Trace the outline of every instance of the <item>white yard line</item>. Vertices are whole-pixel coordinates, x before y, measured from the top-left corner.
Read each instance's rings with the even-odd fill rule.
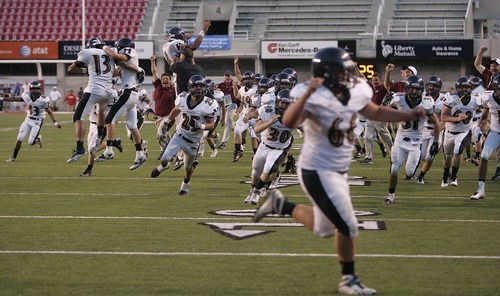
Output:
[[[25,254],[48,255],[102,255],[125,256],[235,256],[244,257],[248,256],[263,257],[336,257],[336,254],[295,253],[223,253],[215,252],[211,253],[207,252],[127,252],[83,251],[54,251],[32,250],[0,250],[0,254]],[[500,259],[500,256],[470,256],[448,255],[435,255],[429,254],[417,255],[395,254],[356,254],[357,257],[386,258],[403,258],[436,259]]]

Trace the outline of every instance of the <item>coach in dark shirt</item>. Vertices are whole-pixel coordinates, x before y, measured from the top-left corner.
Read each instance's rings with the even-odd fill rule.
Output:
[[[203,70],[200,66],[194,63],[193,55],[193,51],[189,48],[185,48],[181,53],[181,60],[171,65],[171,71],[177,74],[177,93],[179,94],[182,92],[188,92],[188,82],[190,78],[194,75],[201,75],[205,77]]]

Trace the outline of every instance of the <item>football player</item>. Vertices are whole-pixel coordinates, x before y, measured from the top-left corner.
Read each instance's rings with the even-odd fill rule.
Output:
[[[417,184],[425,184],[424,178],[425,174],[429,171],[431,167],[436,154],[442,146],[442,141],[444,130],[444,124],[440,122],[441,112],[444,101],[444,95],[441,91],[442,83],[441,78],[435,75],[433,75],[428,77],[426,84],[426,91],[425,95],[432,97],[434,104],[434,112],[439,122],[439,125],[435,125],[430,121],[426,121],[424,127],[422,139],[423,141],[421,148],[420,160],[424,160],[422,167],[417,180]],[[438,129],[440,134],[438,144],[438,150],[432,150],[436,153],[430,153],[432,145],[434,142],[434,133],[435,129]]]
[[[484,134],[486,134],[486,124],[489,116],[491,116],[490,130],[484,143],[479,164],[478,175],[478,189],[474,194],[470,196],[470,200],[475,200],[484,199],[486,195],[485,192],[485,184],[488,160],[491,154],[500,147],[500,124],[499,120],[500,114],[500,75],[496,75],[492,80],[492,91],[487,91],[482,95],[481,100],[483,111],[478,125],[482,129]]]
[[[406,181],[414,177],[420,158],[420,147],[423,141],[423,132],[426,119],[434,126],[439,126],[439,121],[434,112],[434,100],[428,96],[423,96],[424,88],[424,82],[419,76],[413,75],[407,78],[405,84],[405,92],[395,94],[389,105],[394,108],[409,112],[418,107],[423,108],[427,117],[416,120],[400,122],[398,128],[395,138],[394,144],[391,150],[391,164],[389,176],[389,196],[384,200],[384,204],[391,204],[395,202],[395,193],[397,185],[397,176],[400,168],[406,158],[405,172],[406,170]],[[439,129],[433,129],[433,142],[430,149],[430,154],[434,155],[438,152],[439,146]]]
[[[160,164],[151,172],[151,178],[157,178],[161,173],[169,168],[169,162],[181,149],[184,153],[184,179],[180,188],[179,195],[188,195],[190,188],[190,180],[194,170],[193,163],[195,162],[200,140],[205,130],[210,130],[214,128],[214,119],[215,113],[212,100],[205,96],[207,87],[205,78],[200,75],[195,75],[190,78],[188,83],[189,91],[180,93],[177,97],[176,106],[169,115],[164,124],[165,131],[168,132],[174,123],[176,117],[180,114],[182,119],[181,123],[177,125],[176,131],[169,142],[160,160]]]
[[[133,40],[129,38],[122,38],[117,41],[116,46],[117,52],[106,46],[102,47],[119,65],[121,69],[121,77],[122,85],[121,94],[117,102],[111,108],[106,117],[105,122],[107,130],[107,138],[106,149],[103,155],[108,158],[114,157],[114,153],[112,148],[115,141],[115,124],[119,117],[125,114],[127,127],[131,132],[136,151],[136,155],[134,163],[129,170],[135,170],[148,159],[145,153],[145,143],[142,139],[137,124],[137,105],[140,96],[138,88],[144,80],[145,71],[139,67],[139,63],[138,56],[135,50],[135,44]],[[99,137],[95,146],[100,145]]]
[[[455,86],[456,94],[446,94],[441,114],[441,119],[445,124],[445,129],[443,145],[444,156],[443,167],[443,174],[441,187],[458,186],[457,175],[461,162],[461,156],[465,147],[470,144],[471,136],[470,128],[473,116],[479,106],[478,102],[471,95],[471,82],[469,78],[464,76],[457,79]],[[451,177],[450,174],[450,166],[451,168]]]
[[[72,163],[87,154],[83,144],[83,140],[85,136],[85,119],[90,113],[97,102],[100,105],[98,118],[97,122],[98,132],[101,135],[104,129],[104,113],[102,113],[106,108],[111,97],[112,81],[113,76],[119,75],[115,67],[115,61],[103,49],[105,43],[98,38],[90,38],[85,49],[78,53],[77,60],[68,67],[68,72],[73,73],[88,73],[89,79],[87,86],[85,89],[83,98],[79,102],[73,117],[73,121],[75,125],[77,142],[73,154],[67,161],[67,163]]]
[[[180,53],[187,47],[191,48],[194,52],[201,44],[205,35],[209,28],[211,24],[210,20],[205,20],[203,25],[203,29],[199,33],[196,39],[190,44],[188,44],[188,40],[191,35],[187,36],[181,28],[177,27],[172,28],[168,31],[167,42],[163,46],[162,50],[163,54],[169,65],[171,65],[176,62],[180,59]]]
[[[26,111],[27,115],[24,121],[20,126],[16,142],[12,156],[5,161],[8,162],[12,162],[16,160],[22,144],[22,141],[29,135],[28,143],[30,146],[37,144],[41,149],[43,144],[42,137],[40,134],[40,130],[42,126],[45,116],[45,112],[47,112],[57,128],[61,129],[62,127],[57,121],[53,112],[50,106],[50,98],[49,98],[42,94],[42,85],[37,81],[33,81],[29,86],[30,93],[26,92],[21,95],[21,97],[14,97],[4,98],[5,101],[11,101],[16,102],[23,101],[27,106]]]
[[[225,123],[226,110],[224,103],[224,93],[216,88],[214,81],[210,79],[206,79],[207,87],[207,92],[211,93],[214,98],[213,103],[213,108],[216,109],[215,116],[214,128],[210,130],[205,130],[203,138],[205,138],[209,146],[212,150],[210,157],[213,158],[217,157],[218,152],[217,148],[219,144],[220,140],[220,136],[215,130],[220,122],[223,127]]]
[[[261,190],[267,185],[269,185],[273,175],[277,173],[281,164],[285,159],[290,148],[293,129],[287,127],[281,122],[281,118],[290,103],[290,90],[283,90],[278,93],[278,102],[276,106],[272,105],[263,105],[258,110],[259,118],[254,128],[256,133],[261,133],[262,140],[253,158],[251,175],[252,179],[252,188],[244,203],[249,203],[256,205],[259,201],[261,194]]]
[[[374,295],[376,291],[363,285],[355,272],[355,248],[358,226],[349,191],[348,174],[353,148],[353,129],[357,121],[357,112],[370,119],[379,121],[388,120],[397,122],[404,121],[411,121],[424,116],[425,111],[419,106],[409,111],[402,111],[376,105],[371,101],[372,91],[367,82],[354,76],[354,63],[347,52],[340,48],[323,48],[312,59],[312,77],[309,81],[296,85],[291,92],[291,103],[282,118],[283,125],[294,129],[303,123],[305,138],[299,161],[299,180],[312,205],[296,204],[288,201],[279,190],[272,190],[253,218],[253,222],[258,222],[268,214],[290,215],[320,237],[335,237],[334,243],[341,266],[342,276],[338,289],[341,294],[360,295]]]
[[[254,73],[250,71],[245,71],[242,76],[242,86],[238,89],[236,86],[233,88],[235,97],[240,101],[240,106],[238,107],[239,113],[239,117],[235,125],[234,132],[234,148],[235,146],[233,161],[234,162],[238,161],[243,155],[242,144],[242,133],[247,130],[249,126],[248,119],[246,116],[251,106],[251,101],[252,97],[256,94],[257,88],[254,83]]]

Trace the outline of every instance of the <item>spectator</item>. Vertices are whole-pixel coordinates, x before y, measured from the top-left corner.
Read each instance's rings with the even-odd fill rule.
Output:
[[[12,107],[16,112],[21,111],[22,111],[24,107],[24,104],[25,103],[16,101],[12,103]],[[16,83],[16,87],[15,87],[12,95],[15,97],[20,97],[22,93],[22,88],[20,84],[21,83]]]
[[[500,74],[500,58],[496,58],[491,60],[489,64],[489,69],[485,67],[481,64],[483,56],[483,53],[487,51],[488,50],[487,46],[481,46],[479,51],[474,61],[474,65],[478,72],[485,78],[486,82],[486,89],[489,90],[494,90],[491,84],[492,78],[499,74]]]
[[[28,92],[30,91],[29,86],[30,84],[28,80],[25,80],[24,84],[22,86],[22,93]]]
[[[10,86],[8,85],[10,84],[5,84],[2,90],[2,96],[5,100],[5,98],[10,98],[12,95],[12,91]],[[7,101],[4,100],[4,104],[3,108],[5,112],[12,111],[9,109],[11,106],[11,104]]]
[[[16,87],[15,87],[13,92],[13,96],[20,96],[22,91],[22,87],[21,87],[20,83],[16,83]]]
[[[226,111],[225,123],[224,130],[224,134],[221,143],[219,147],[221,149],[226,149],[226,144],[229,138],[231,131],[233,127],[233,119],[236,113],[237,105],[239,101],[234,95],[233,87],[234,81],[233,83],[232,73],[229,69],[224,72],[224,81],[218,84],[216,88],[221,90],[224,94],[224,100]]]
[[[189,48],[185,48],[181,54],[181,60],[177,62],[172,64],[171,68],[172,72],[177,73],[177,93],[179,94],[183,92],[189,92],[188,86],[188,82],[191,77],[195,75],[200,75],[205,76],[202,67],[196,64],[195,63],[193,57],[193,50]]]
[[[78,99],[78,97],[74,94],[73,90],[70,90],[68,95],[66,96],[64,100],[67,104],[67,110],[70,111],[75,111],[76,103]]]
[[[408,77],[413,75],[417,75],[417,70],[415,67],[411,66],[402,66],[401,70],[400,71],[402,80],[398,82],[394,83],[391,82],[391,73],[394,69],[396,67],[392,64],[390,63],[386,66],[385,70],[386,70],[384,78],[384,86],[385,86],[387,90],[398,93],[399,92],[404,92],[404,86],[405,82]]]
[[[48,96],[51,100],[51,105],[53,105],[53,110],[56,111],[58,110],[57,105],[57,101],[62,97],[61,93],[57,90],[57,86],[54,86],[52,91],[50,92]]]

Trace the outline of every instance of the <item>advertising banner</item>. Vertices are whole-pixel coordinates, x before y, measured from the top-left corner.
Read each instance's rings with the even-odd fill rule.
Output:
[[[0,42],[0,59],[4,60],[9,59],[29,59],[33,60],[44,59],[58,59],[58,42],[25,42],[21,41],[19,42]]]
[[[377,59],[406,59],[417,58],[421,59],[425,58],[446,59],[473,59],[473,40],[377,40],[377,46],[376,51]]]
[[[82,41],[59,41],[59,59],[76,60],[78,54],[82,49]],[[139,59],[149,59],[154,53],[154,41],[135,41],[135,49],[138,55]],[[115,41],[106,41],[104,42],[110,46],[114,46]]]
[[[323,48],[328,47],[337,47],[339,43],[336,41],[261,41],[261,59],[311,59],[314,55],[317,52]]]
[[[202,50],[230,50],[231,48],[231,39],[229,35],[205,35],[201,44],[199,48],[197,49]],[[189,41],[190,44],[196,39],[197,35],[190,38]]]

